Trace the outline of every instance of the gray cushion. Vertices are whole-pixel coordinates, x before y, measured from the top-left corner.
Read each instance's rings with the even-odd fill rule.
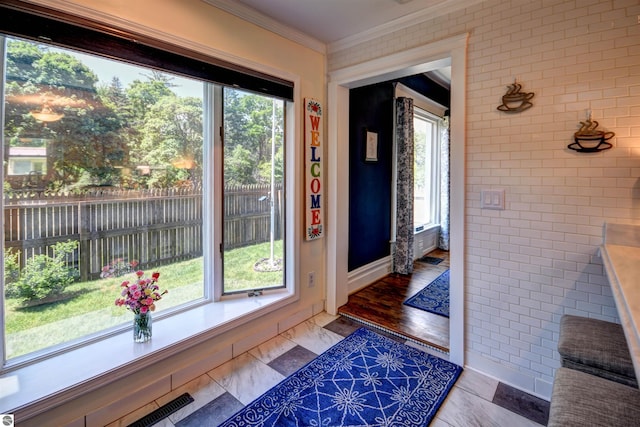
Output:
[[[599,426],[614,427],[632,426],[637,427],[640,423],[640,390],[579,371],[560,367],[556,372],[551,400],[548,427],[582,427],[586,426],[595,427]]]
[[[563,367],[580,370],[585,372],[637,388],[638,385],[632,361],[622,326],[615,323],[594,319],[569,315],[564,315],[561,319],[558,349]]]

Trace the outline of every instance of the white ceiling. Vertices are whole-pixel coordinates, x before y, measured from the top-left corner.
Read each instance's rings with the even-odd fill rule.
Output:
[[[485,0],[201,0],[207,3],[269,30],[321,51],[332,50],[335,46],[345,47],[354,44],[460,9],[471,6]]]
[[[422,10],[444,3],[447,0],[236,0],[286,25],[311,36],[327,44],[343,39]]]
[[[322,52],[340,47],[344,48],[437,16],[473,5],[485,0],[203,0],[203,1],[262,27]],[[450,67],[431,72],[430,77],[447,88],[450,80]]]

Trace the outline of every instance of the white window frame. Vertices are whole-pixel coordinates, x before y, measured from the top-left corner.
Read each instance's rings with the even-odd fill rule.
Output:
[[[431,174],[429,195],[430,201],[430,215],[431,221],[426,223],[414,223],[414,233],[418,233],[440,224],[440,178],[441,168],[440,147],[442,127],[442,119],[435,115],[414,105],[414,117],[432,124],[431,146],[427,148],[430,152],[431,168]],[[414,212],[414,220],[416,217],[415,210]]]
[[[221,216],[212,222],[219,228],[215,230],[215,247],[216,253],[214,257],[216,265],[215,271],[220,274],[216,276],[213,292],[215,302],[237,298],[246,298],[249,293],[251,297],[257,295],[253,291],[259,291],[260,294],[290,292],[289,286],[291,282],[289,278],[291,273],[287,267],[293,260],[288,249],[290,243],[286,238],[291,231],[287,226],[290,213],[286,206],[289,192],[291,188],[286,184],[287,178],[291,174],[288,168],[289,164],[286,160],[291,157],[289,153],[289,145],[285,142],[285,178],[285,207],[284,236],[283,240],[285,245],[284,262],[284,285],[272,288],[259,288],[241,291],[225,292],[224,285],[224,255],[224,240],[223,232],[224,216],[221,210],[218,212]],[[223,139],[224,131],[224,89],[220,86],[215,86],[214,96],[223,101],[215,103],[216,110],[213,112],[216,129],[214,133],[214,140],[215,152],[219,154],[215,160],[220,162],[214,165],[218,168],[215,179],[224,184],[224,170],[223,161],[224,143]],[[287,117],[291,112],[287,105],[291,102],[284,101],[284,138],[287,138],[289,133]],[[216,202],[222,204],[224,200],[224,185],[214,186],[215,197]]]
[[[80,396],[164,359],[298,301],[300,297],[300,284],[294,279],[298,276],[301,233],[301,199],[297,190],[296,177],[300,176],[301,145],[300,141],[301,113],[297,107],[301,100],[299,76],[259,64],[249,63],[233,57],[239,64],[294,83],[294,102],[285,101],[285,190],[287,194],[285,205],[285,274],[286,286],[251,298],[236,296],[223,297],[216,294],[214,283],[221,281],[221,261],[219,245],[222,241],[222,211],[214,206],[222,206],[222,149],[219,128],[223,123],[214,117],[222,117],[222,102],[214,103],[213,120],[205,120],[204,131],[214,142],[211,149],[204,155],[213,167],[205,168],[204,177],[212,192],[203,198],[206,218],[203,228],[206,249],[212,256],[204,264],[205,296],[209,300],[176,313],[156,316],[154,324],[154,339],[143,345],[133,345],[130,327],[126,326],[104,338],[78,343],[48,354],[0,366],[0,398],[6,408],[22,408],[25,416],[42,412],[52,405],[50,395],[57,404]],[[0,292],[0,326],[4,338],[4,292]],[[210,101],[221,88],[209,85],[204,102]],[[0,357],[3,362],[6,356],[3,338],[0,342]],[[4,129],[4,107],[0,110],[0,127]],[[0,91],[0,100],[4,106],[4,87]],[[4,58],[4,41],[0,48],[0,56]],[[0,143],[4,144],[4,132],[0,132]],[[0,69],[3,77],[5,71],[2,62]],[[3,273],[4,260],[0,259],[0,265]],[[4,180],[3,172],[0,172],[0,179]]]

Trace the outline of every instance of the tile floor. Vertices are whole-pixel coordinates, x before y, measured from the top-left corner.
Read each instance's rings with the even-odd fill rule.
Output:
[[[156,424],[161,427],[216,426],[276,384],[362,325],[345,318],[322,313],[216,368],[180,388],[112,423],[108,427],[127,426],[186,392],[193,397],[194,401]],[[470,369],[465,369],[430,425],[438,427],[463,426],[508,426],[513,427],[546,425],[549,407],[548,402],[526,394]],[[446,355],[411,342],[406,343],[446,359]],[[398,341],[405,341],[395,336]]]

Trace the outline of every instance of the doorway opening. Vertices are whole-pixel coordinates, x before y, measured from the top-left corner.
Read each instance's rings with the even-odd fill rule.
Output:
[[[357,291],[350,290],[347,303],[338,309],[340,315],[431,347],[445,353],[449,353],[449,226],[449,145],[448,128],[450,105],[450,67],[439,70],[357,88],[350,90],[349,187],[349,222],[348,239],[349,282]],[[352,278],[381,259],[386,259],[392,267],[392,273],[371,283],[367,280],[355,282]],[[380,143],[374,150],[374,161],[366,151],[365,137],[372,133]],[[405,223],[412,214],[414,220],[401,232],[396,232],[400,219]],[[401,123],[399,108],[408,104],[410,108]],[[398,239],[403,240],[401,254],[396,253]],[[411,189],[413,196],[398,194]],[[432,260],[438,263],[424,262],[426,254]],[[404,304],[410,298],[420,304]],[[437,74],[441,78],[436,80],[431,77]]]
[[[327,258],[327,295],[326,308],[329,313],[336,314],[339,307],[347,303],[350,290],[347,260],[348,254],[348,243],[345,238],[349,229],[349,189],[341,184],[349,180],[349,146],[344,142],[349,140],[349,89],[451,66],[451,170],[456,172],[451,175],[450,302],[450,320],[449,358],[453,363],[464,365],[464,203],[466,58],[467,34],[461,35],[335,71],[330,73],[328,87],[329,118],[328,147],[328,192],[330,196],[328,214],[327,241],[327,253],[332,255]],[[382,263],[377,279],[374,271],[371,276],[371,282],[387,275],[386,266]]]

